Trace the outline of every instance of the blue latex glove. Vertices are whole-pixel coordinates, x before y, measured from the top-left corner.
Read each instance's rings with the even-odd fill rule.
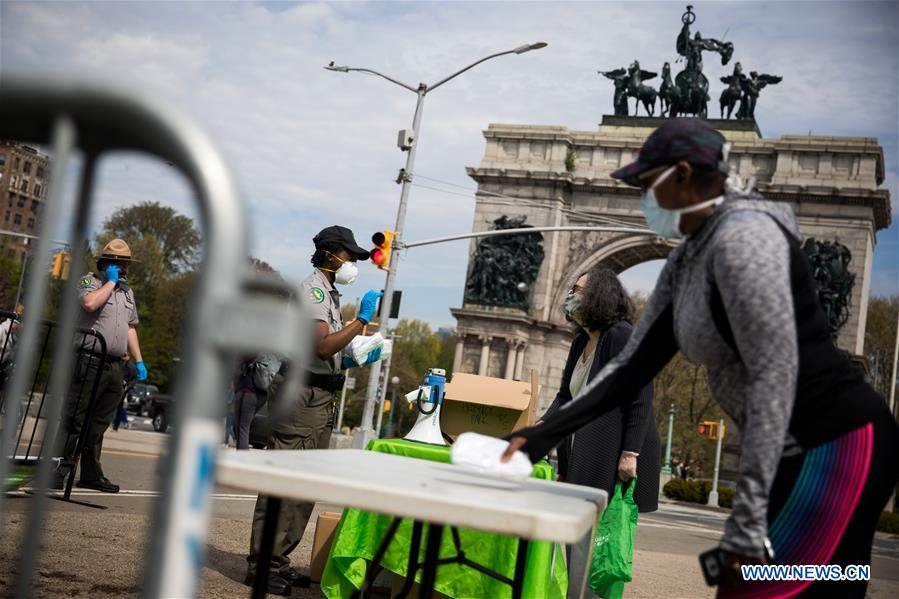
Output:
[[[379,360],[381,355],[382,348],[380,347],[370,351],[364,363],[360,365],[350,356],[343,356],[341,363],[341,368],[346,369],[370,364]]]
[[[137,377],[138,381],[144,381],[147,379],[148,373],[147,369],[143,361],[139,361],[135,363],[137,370]]]
[[[379,360],[382,352],[382,348],[378,347],[370,352],[369,353],[365,362],[363,365],[371,364]]]
[[[108,281],[117,284],[120,278],[120,267],[116,264],[109,264],[105,271]]]
[[[360,308],[358,318],[368,323],[372,321],[377,305],[378,299],[382,297],[384,293],[373,290],[368,290],[364,295],[360,303]]]

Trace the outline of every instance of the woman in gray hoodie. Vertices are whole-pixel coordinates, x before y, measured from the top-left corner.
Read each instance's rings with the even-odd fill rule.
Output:
[[[570,434],[620,404],[631,400],[680,350],[692,362],[706,366],[713,395],[741,430],[741,464],[733,506],[718,553],[724,567],[718,597],[791,597],[795,596],[864,597],[867,581],[744,581],[740,566],[768,563],[790,565],[836,565],[869,564],[875,524],[899,476],[899,430],[884,401],[833,343],[807,260],[800,248],[800,234],[790,207],[752,193],[725,191],[727,149],[722,135],[701,119],[673,119],[649,135],[636,161],[611,175],[643,190],[641,201],[648,225],[661,236],[686,238],[670,254],[643,315],[625,347],[574,399],[536,426],[513,433],[504,461],[519,448],[535,462]]]

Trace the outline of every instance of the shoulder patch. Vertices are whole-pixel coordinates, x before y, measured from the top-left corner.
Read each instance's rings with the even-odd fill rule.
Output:
[[[80,286],[83,287],[87,287],[91,285],[92,283],[92,279],[93,278],[85,276],[87,277],[83,277],[80,281]]]
[[[319,303],[323,302],[325,298],[325,294],[322,289],[317,287],[312,287],[309,292],[309,299],[314,303]]]

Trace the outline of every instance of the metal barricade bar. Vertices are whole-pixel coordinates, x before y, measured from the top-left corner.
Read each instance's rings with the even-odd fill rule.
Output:
[[[247,264],[246,218],[231,177],[218,150],[190,119],[156,100],[111,87],[50,79],[23,78],[5,73],[0,76],[0,137],[52,145],[53,161],[43,231],[68,230],[74,252],[72,264],[80,264],[88,233],[87,219],[97,161],[103,153],[118,150],[140,150],[165,160],[187,177],[197,198],[204,255],[187,315],[180,377],[175,392],[178,423],[161,467],[161,496],[157,503],[142,591],[144,597],[191,597],[196,592],[205,547],[215,460],[224,405],[220,400],[226,387],[231,362],[239,351],[275,351],[296,364],[303,363],[307,330],[296,301],[277,307],[248,292],[250,270]],[[29,595],[46,503],[45,490],[51,473],[47,459],[40,463],[33,506],[16,585],[16,597]],[[63,182],[72,152],[80,149],[86,157],[73,223],[63,221]],[[36,331],[25,328],[20,336],[22,372],[14,372],[9,390],[14,398],[25,392],[24,372],[31,369],[38,339]],[[40,313],[47,294],[47,281],[40,269],[32,269],[26,287],[29,313]],[[72,278],[64,290],[60,322],[60,336],[72,333],[77,307]],[[71,355],[58,345],[53,359],[56,370],[50,381],[50,392],[65,391]],[[14,441],[12,429],[3,427],[0,479],[5,478],[9,465],[7,457]],[[33,258],[38,264],[50,262],[50,241],[45,233],[39,241]],[[48,412],[51,428],[61,415],[62,401],[52,401]],[[300,367],[289,370],[286,393],[298,388]],[[297,298],[297,289],[280,282],[280,289]],[[6,511],[0,494],[0,525]]]
[[[63,446],[63,435],[69,436],[68,415],[57,426],[65,427],[53,438],[46,434],[49,429],[47,417],[43,418],[45,425],[42,439],[37,440],[54,364],[47,357],[47,350],[51,337],[59,325],[55,321],[45,319],[37,321],[42,330],[41,346],[24,409],[18,423],[4,423],[18,425],[18,430],[11,459],[18,466],[36,466],[39,459],[48,458],[58,460],[57,468],[62,467],[69,469],[72,473],[64,489],[62,499],[70,501],[74,477],[88,432],[87,423],[91,422],[96,409],[97,393],[102,373],[98,371],[92,381],[85,377],[77,391],[75,404],[68,405],[72,400],[71,389],[67,389],[65,401],[68,410],[77,415],[82,400],[89,402],[72,452],[68,455],[56,455],[55,452]],[[92,330],[77,327],[74,334],[82,336],[80,353],[86,353],[101,361],[105,361],[107,354],[106,342],[102,335]],[[0,361],[7,370],[15,368],[15,346],[10,345],[11,329],[0,350]],[[14,312],[0,310],[0,318],[26,326],[25,318]],[[32,405],[39,386],[44,388],[36,411],[32,411]],[[3,393],[0,397],[0,412],[8,396],[4,379]],[[40,449],[32,456],[32,449],[38,441]],[[30,418],[33,422],[30,433],[26,433]],[[84,502],[78,502],[93,507],[104,507]],[[89,348],[84,341],[88,338],[92,339]],[[75,339],[71,339],[70,347],[75,348]],[[84,394],[88,383],[90,387],[89,394]],[[24,442],[26,450],[20,452]]]

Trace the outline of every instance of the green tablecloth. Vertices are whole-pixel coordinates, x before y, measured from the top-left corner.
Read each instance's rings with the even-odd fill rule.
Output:
[[[321,581],[322,592],[330,599],[345,598],[363,585],[368,560],[372,559],[393,518],[348,508],[344,511],[336,531],[332,547]],[[568,581],[562,546],[556,547],[554,568],[550,568],[554,550],[550,542],[532,542],[529,546],[523,597],[562,598],[566,595]],[[513,537],[459,528],[462,548],[469,559],[513,579],[518,540]],[[439,566],[435,590],[451,597],[470,599],[511,597],[511,587],[467,567],[456,565]],[[450,448],[397,439],[378,439],[368,445],[369,450],[446,463],[450,462]],[[403,520],[381,564],[385,569],[402,576],[406,576],[409,548],[411,544],[412,521]],[[449,529],[445,529],[440,554],[441,558],[457,555]],[[548,463],[540,462],[534,466],[532,477],[551,480],[554,472]],[[427,525],[423,531],[419,562],[423,560]],[[420,582],[420,570],[417,577]]]

